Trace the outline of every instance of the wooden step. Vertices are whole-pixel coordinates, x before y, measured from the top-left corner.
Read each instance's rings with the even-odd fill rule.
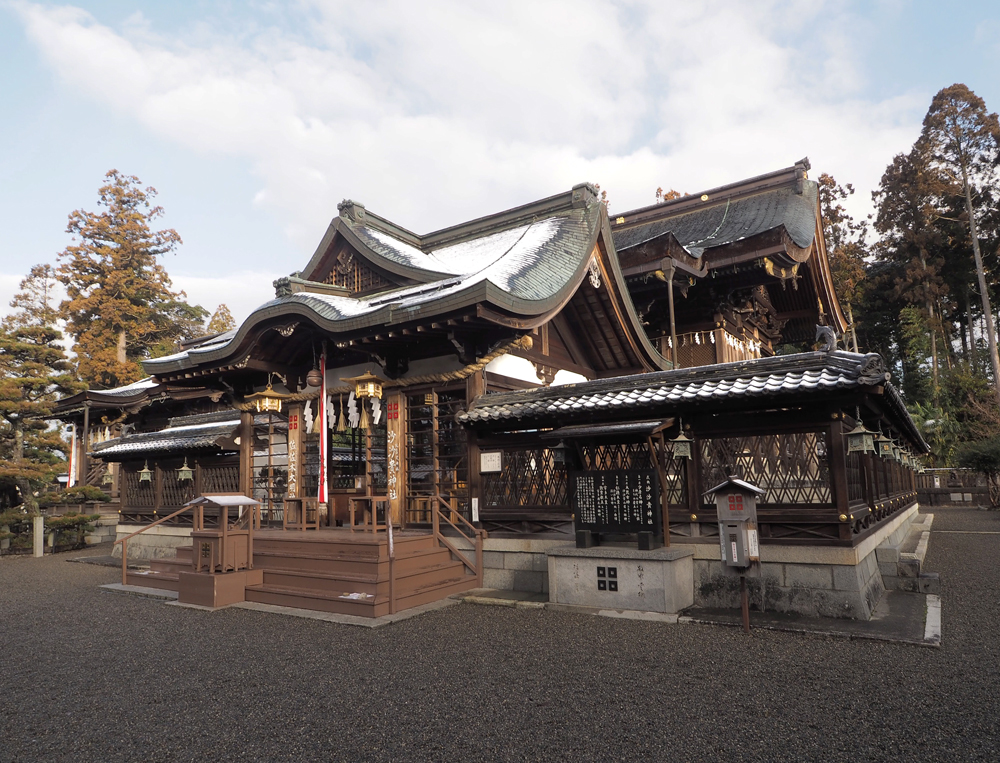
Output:
[[[255,552],[282,553],[296,556],[342,558],[383,558],[388,556],[387,540],[384,534],[374,537],[361,533],[350,534],[302,533],[290,533],[279,535],[255,536],[254,545]],[[433,548],[437,545],[432,535],[399,535],[393,540],[397,558],[422,548]]]
[[[475,575],[464,575],[459,578],[454,578],[434,586],[423,589],[403,597],[396,595],[396,612],[447,598],[453,594],[475,589],[480,586]]]
[[[177,592],[179,575],[176,573],[160,572],[152,570],[146,571],[137,571],[129,570],[127,573],[127,583],[130,585],[167,590]]]
[[[293,554],[271,551],[260,551],[254,548],[254,566],[264,569],[297,570],[305,572],[348,573],[363,569],[380,570],[388,568],[388,559],[374,558],[361,560],[353,557]],[[447,549],[430,547],[409,550],[403,555],[397,557],[394,563],[397,571],[406,572],[451,561],[451,554]]]
[[[264,584],[289,590],[318,591],[337,595],[349,593],[368,593],[378,596],[389,595],[389,579],[388,564],[380,570],[349,572],[316,572],[291,569],[264,568]],[[460,562],[449,561],[407,571],[394,571],[394,584],[397,592],[407,595],[422,588],[463,574],[464,565]]]
[[[193,566],[191,560],[186,560],[167,558],[161,558],[159,559],[150,559],[150,569],[153,571],[175,574],[181,571],[193,571]]]
[[[180,561],[185,561],[189,564],[192,564],[193,560],[193,546],[181,546],[176,548],[176,559]]]
[[[376,617],[388,614],[389,604],[387,597],[380,600],[376,597],[364,600],[353,600],[337,595],[320,592],[270,586],[266,584],[258,586],[247,586],[245,594],[248,601],[309,610],[352,615],[363,617]]]

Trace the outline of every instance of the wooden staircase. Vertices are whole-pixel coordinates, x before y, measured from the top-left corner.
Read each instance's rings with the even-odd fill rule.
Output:
[[[366,617],[377,617],[443,599],[451,594],[479,587],[479,578],[431,533],[398,530],[394,535],[394,555],[391,561],[385,533],[378,534],[331,529],[308,532],[259,530],[254,535],[253,568],[263,572],[263,582],[245,587],[245,600],[267,604]],[[179,575],[192,569],[192,546],[178,548],[176,558],[151,560],[149,571],[128,570],[128,584],[177,591]]]

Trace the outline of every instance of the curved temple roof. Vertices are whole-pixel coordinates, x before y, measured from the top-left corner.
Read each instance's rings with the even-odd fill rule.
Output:
[[[607,249],[611,246],[606,210],[590,186],[582,185],[567,193],[420,238],[364,211],[358,204],[346,203],[304,274],[315,279],[334,237],[339,234],[373,263],[417,283],[358,297],[304,290],[279,297],[254,310],[237,331],[213,337],[211,341],[176,354],[143,362],[150,374],[165,374],[236,358],[249,351],[257,327],[282,317],[304,317],[332,335],[409,323],[482,304],[514,319],[536,320],[561,307],[576,292],[597,257],[612,285],[624,319],[649,368],[668,365],[649,342],[625,290],[619,266],[598,242],[603,234]]]
[[[458,414],[457,419],[467,425],[508,423],[511,429],[526,429],[568,423],[576,420],[646,418],[659,415],[671,415],[688,407],[729,403],[743,399],[776,400],[798,394],[826,395],[834,391],[869,391],[881,387],[886,417],[923,453],[929,450],[888,377],[880,355],[835,351],[806,353],[608,379],[491,395],[476,402],[468,412]]]

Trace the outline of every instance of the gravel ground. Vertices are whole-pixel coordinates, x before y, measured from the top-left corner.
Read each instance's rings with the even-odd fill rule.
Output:
[[[997,563],[1000,536],[942,531],[1000,532],[1000,512],[938,509],[925,568],[943,575],[943,648],[939,649],[758,631],[748,638],[737,629],[691,625],[667,625],[554,612],[462,604],[374,630],[232,609],[209,613],[168,606],[153,600],[104,592],[97,586],[117,580],[116,570],[67,562],[69,556],[0,559],[0,761],[372,760],[585,760],[756,761],[997,760],[1000,728],[995,698],[1000,677],[1000,567]]]

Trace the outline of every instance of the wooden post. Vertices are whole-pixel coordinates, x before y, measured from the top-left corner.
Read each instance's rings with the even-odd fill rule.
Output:
[[[750,632],[748,595],[746,583],[746,573],[741,571],[740,578],[741,605],[743,625],[745,633],[749,634]]]
[[[387,519],[402,527],[404,522],[405,483],[406,475],[403,454],[403,444],[405,440],[403,421],[403,396],[397,388],[386,392],[383,402],[383,413],[386,417],[387,483],[387,495],[389,502],[389,515]]]
[[[240,418],[239,469],[239,492],[245,496],[252,497],[253,489],[253,441],[254,437],[253,416],[251,412],[243,411]]]
[[[665,547],[670,547],[669,505],[668,485],[665,472],[666,450],[662,431],[659,435],[659,441],[664,448],[660,458],[657,455],[655,443],[652,436],[647,437],[647,446],[660,483],[661,505],[661,515],[663,538]]]
[[[835,417],[827,429],[828,437],[827,445],[831,495],[840,530],[839,534],[840,540],[850,540],[852,535],[847,484],[846,455],[846,449],[840,413],[835,411],[831,415]],[[848,516],[847,521],[840,520],[840,516]]]
[[[692,435],[692,457],[686,460],[685,468],[686,500],[689,516],[700,516],[701,510],[700,478],[701,458],[701,441],[693,430]],[[700,525],[695,520],[691,527],[692,537],[700,536]]]
[[[89,464],[88,451],[89,447],[90,405],[89,401],[84,401],[83,436],[81,442],[81,450],[79,456],[79,483],[84,486],[88,484],[89,472]]]
[[[162,505],[162,468],[157,460],[154,464],[154,515],[157,515]]]
[[[481,508],[483,499],[482,492],[482,480],[480,472],[480,449],[477,436],[474,430],[470,429],[466,433],[467,441],[468,465],[467,470],[471,513],[471,501],[474,499],[478,501]],[[484,377],[485,371],[480,371],[467,378],[466,384],[467,406],[471,406],[474,401],[485,392],[485,381]],[[474,518],[470,514],[470,521]]]
[[[303,406],[300,402],[289,405],[288,414],[288,425],[286,438],[287,470],[286,497],[293,500],[286,502],[283,514],[283,526],[287,527],[292,505],[297,506],[299,515],[300,530],[305,532],[307,525],[306,519],[307,509],[301,487],[301,464],[302,422]]]

